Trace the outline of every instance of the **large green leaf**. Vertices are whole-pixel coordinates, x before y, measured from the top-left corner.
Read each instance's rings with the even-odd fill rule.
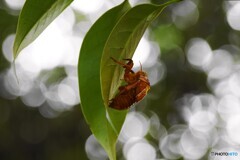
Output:
[[[14,57],[15,59],[23,48],[24,48],[34,41],[51,22],[74,0],[26,0],[26,1],[21,12],[19,17],[17,29],[16,36],[14,43],[13,51],[14,53]]]
[[[113,57],[116,59],[120,60],[124,58],[132,58],[134,52],[138,44],[146,29],[149,25],[162,11],[165,7],[173,3],[177,2],[182,0],[172,0],[162,5],[144,4],[134,7],[125,14],[118,22],[111,33],[105,45],[101,62],[101,80],[102,94],[104,101],[105,105],[108,105],[109,100],[113,98],[119,87],[122,83],[121,78],[122,80],[123,74],[123,69],[120,65],[116,65],[109,57]],[[112,117],[116,116],[115,115],[111,116],[112,114],[108,114]]]
[[[126,0],[124,3],[110,10],[100,17],[91,28],[86,35],[83,42],[80,52],[78,67],[78,72],[80,92],[81,101],[81,105],[82,111],[89,126],[92,132],[96,138],[104,148],[107,152],[111,160],[115,160],[116,154],[115,150],[115,146],[120,129],[118,132],[114,131],[109,122],[105,106],[104,105],[101,93],[100,80],[100,63],[103,51],[104,46],[110,34],[116,23],[119,19],[130,7]],[[126,114],[119,115],[118,119],[124,119]],[[122,125],[123,122],[120,122],[120,124]]]
[[[144,4],[134,7],[124,14],[113,29],[104,47],[101,63],[100,73],[101,85],[102,96],[104,101],[105,106],[106,106],[110,124],[115,132],[118,133],[120,132],[125,119],[125,115],[128,110],[119,111],[108,107],[109,100],[111,100],[116,94],[120,85],[122,84],[122,80],[124,72],[124,69],[119,65],[112,61],[110,57],[114,57],[116,59],[120,60],[126,58],[132,58],[132,57],[137,46],[146,29],[153,20],[158,17],[158,16],[162,11],[165,7],[171,4],[181,0],[173,0],[161,5]]]
[[[160,6],[147,4],[137,6],[131,9],[127,1],[127,0],[122,4],[108,11],[93,25],[85,37],[81,48],[78,66],[79,82],[82,110],[86,120],[89,125],[92,132],[108,154],[111,160],[115,159],[115,143],[123,125],[127,110],[119,111],[108,107],[108,102],[114,95],[121,82],[120,80],[123,74],[123,69],[117,65],[113,63],[110,57],[121,58],[131,58],[144,32],[148,26],[161,12],[166,6],[179,0],[174,0]]]

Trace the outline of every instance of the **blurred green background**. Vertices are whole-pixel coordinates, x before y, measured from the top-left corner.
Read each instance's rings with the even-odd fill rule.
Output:
[[[146,33],[136,54],[146,54],[143,59],[135,55],[135,62],[142,61],[144,70],[148,73],[151,84],[151,89],[147,97],[132,108],[118,145],[118,158],[122,160],[140,160],[148,157],[148,160],[155,159],[214,159],[210,152],[231,151],[238,152],[240,143],[240,84],[239,80],[240,74],[239,70],[240,22],[240,2],[236,1],[210,0],[184,0],[183,2],[169,6],[151,26]],[[106,159],[106,155],[93,138],[80,110],[76,69],[77,60],[82,40],[88,29],[99,16],[110,8],[122,2],[115,0],[105,0],[101,2],[94,0],[84,3],[76,0],[49,28],[39,40],[23,51],[22,56],[16,61],[17,73],[21,84],[17,83],[13,73],[12,54],[11,50],[17,23],[18,15],[25,0],[0,0],[0,160],[65,160]],[[132,5],[148,2],[147,0],[137,1],[131,0]],[[152,0],[151,3],[160,4],[164,1]],[[142,153],[141,157],[136,153]],[[227,159],[233,157],[223,157]]]

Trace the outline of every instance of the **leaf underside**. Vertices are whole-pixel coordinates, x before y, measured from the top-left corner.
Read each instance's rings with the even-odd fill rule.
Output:
[[[111,160],[116,160],[115,145],[125,119],[128,110],[119,111],[108,107],[109,100],[113,98],[121,83],[121,79],[123,75],[123,70],[121,66],[115,64],[109,57],[113,57],[117,59],[128,58],[132,58],[134,52],[141,38],[149,24],[158,16],[167,5],[178,1],[179,0],[174,0],[162,5],[144,4],[131,8],[126,0],[124,3],[110,10],[100,17],[97,21],[91,28],[85,37],[81,48],[78,69],[79,83],[81,99],[81,107],[86,120],[89,125],[92,132],[108,154]]]
[[[109,123],[107,116],[106,109],[103,102],[101,93],[100,80],[100,63],[103,51],[104,46],[115,24],[118,20],[130,7],[126,0],[124,3],[110,10],[100,17],[91,28],[86,35],[83,42],[80,52],[78,67],[79,85],[80,89],[81,101],[81,105],[82,111],[89,126],[92,132],[96,138],[104,148],[108,154],[110,159],[113,160],[116,158],[115,145],[117,138],[118,133],[115,132]],[[126,114],[122,114],[124,118],[120,119],[124,119]]]
[[[101,85],[102,96],[104,101],[105,106],[107,107],[107,111],[111,121],[111,125],[115,130],[120,132],[122,126],[121,122],[123,123],[125,119],[117,118],[119,114],[127,113],[125,111],[119,111],[112,109],[108,107],[108,102],[115,96],[118,91],[119,86],[122,84],[122,80],[124,72],[124,69],[119,65],[112,61],[110,57],[114,57],[116,59],[121,61],[123,59],[128,58],[132,59],[133,55],[138,44],[145,31],[151,22],[157,18],[159,14],[163,11],[164,8],[173,3],[180,0],[173,0],[161,5],[145,4],[139,5],[131,9],[125,14],[121,18],[117,23],[110,34],[106,43],[104,47],[103,54],[101,60],[101,67],[100,71]]]

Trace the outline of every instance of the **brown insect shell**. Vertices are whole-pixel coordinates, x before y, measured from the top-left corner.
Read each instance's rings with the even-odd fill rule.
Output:
[[[142,71],[142,67],[141,66],[141,70],[135,73],[132,69],[133,65],[133,61],[130,59],[123,59],[128,61],[128,63],[126,64],[122,63],[111,57],[112,60],[120,65],[124,68],[125,68],[124,73],[124,81],[128,84],[119,87],[119,92],[114,98],[110,100],[109,107],[121,110],[129,108],[131,105],[143,99],[147,93],[150,88],[150,84],[146,73]]]
[[[140,94],[139,93],[143,94],[144,91],[145,93],[144,97],[145,96],[150,88],[150,83],[149,81],[146,73],[141,71],[138,71],[136,74],[138,78],[138,82],[139,81],[137,86],[136,89],[136,94]]]
[[[135,73],[131,70],[129,71],[125,70],[124,79],[127,84],[131,84],[136,82],[137,80],[138,82],[139,77],[140,76],[135,74],[137,73]]]

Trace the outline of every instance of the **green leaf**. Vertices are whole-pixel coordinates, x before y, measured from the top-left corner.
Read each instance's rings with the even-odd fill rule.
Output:
[[[115,146],[120,129],[114,130],[108,120],[108,116],[103,101],[101,92],[100,81],[100,63],[103,51],[104,46],[108,38],[116,23],[119,19],[130,7],[127,1],[118,6],[110,10],[100,17],[91,28],[88,32],[85,37],[80,51],[80,55],[78,65],[78,72],[80,93],[81,103],[81,108],[84,116],[92,132],[101,145],[103,146],[109,156],[110,160],[116,160],[116,155]],[[123,122],[119,122],[118,119],[124,119],[126,114],[127,113],[118,116],[124,116],[112,121],[120,123],[118,128],[121,128],[120,124],[122,125]]]
[[[16,58],[20,52],[20,51],[26,47],[36,39],[53,20],[74,0],[27,0],[24,5],[19,17],[17,29],[16,36],[14,43],[13,51],[14,55],[14,59],[17,59]]]
[[[109,100],[113,97],[121,82],[120,80],[123,74],[123,69],[117,65],[113,63],[110,59],[111,56],[117,58],[131,58],[143,34],[148,26],[161,12],[166,6],[179,0],[171,1],[160,6],[146,4],[137,6],[131,9],[127,0],[124,3],[110,10],[100,17],[97,21],[91,28],[85,37],[81,48],[78,66],[79,86],[80,88],[81,104],[82,111],[89,126],[92,132],[96,138],[104,148],[108,154],[111,160],[116,160],[115,146],[118,135],[120,132],[128,110],[120,111],[109,108],[108,105]]]
[[[51,85],[59,83],[65,78],[67,77],[67,74],[65,70],[65,67],[61,66],[62,67],[55,67],[54,69],[46,70],[42,70],[39,75],[38,78],[42,80],[48,88]]]
[[[134,7],[125,14],[118,22],[111,33],[105,45],[101,61],[101,80],[102,94],[106,107],[108,104],[109,100],[113,98],[122,82],[121,80],[123,76],[124,71],[122,67],[113,62],[109,57],[114,57],[115,59],[120,60],[124,58],[132,58],[134,52],[138,44],[146,29],[153,20],[158,17],[158,16],[163,10],[167,6],[173,3],[181,1],[182,0],[172,0],[162,5],[144,4]],[[113,114],[108,113],[112,119],[115,115],[116,116],[113,112]]]
[[[154,38],[160,45],[161,50],[165,53],[164,51],[168,51],[177,47],[181,46],[183,44],[184,38],[181,31],[174,25],[172,24],[170,24],[165,25],[160,25],[156,28],[155,29],[152,33],[155,33],[152,35]]]

